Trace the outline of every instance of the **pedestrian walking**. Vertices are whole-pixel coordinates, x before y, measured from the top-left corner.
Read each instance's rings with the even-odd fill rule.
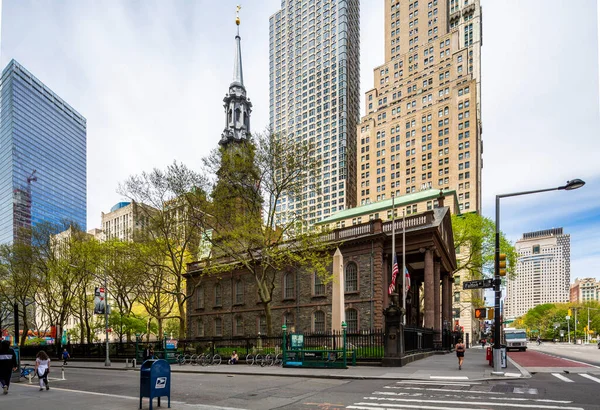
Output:
[[[17,361],[15,352],[10,346],[10,341],[5,340],[0,343],[0,383],[2,386],[3,394],[8,394],[8,391],[12,374],[12,372],[18,370]]]
[[[464,358],[466,348],[464,344],[462,339],[459,339],[457,344],[455,346],[456,354],[458,359],[459,369],[460,371],[462,368],[462,366]]]
[[[149,359],[150,357],[150,352],[151,350],[149,345],[144,349],[143,354],[143,361],[145,361]]]
[[[50,371],[50,359],[45,351],[41,350],[36,356],[36,360],[35,369],[37,375],[38,375],[40,387],[40,392],[44,389],[49,390],[48,378],[47,378]]]
[[[63,363],[63,365],[67,365],[68,363],[68,359],[70,358],[70,354],[68,352],[66,348],[65,348],[62,353]]]

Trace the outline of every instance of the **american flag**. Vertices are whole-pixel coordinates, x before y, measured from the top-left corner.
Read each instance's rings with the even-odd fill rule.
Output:
[[[405,279],[406,291],[407,293],[410,289],[410,285],[411,283],[410,279],[410,275],[407,268],[405,266]]]
[[[398,267],[397,258],[395,254],[394,256],[394,260],[392,270],[392,277],[391,282],[388,289],[388,294],[390,294],[390,295],[394,292],[395,288],[396,278],[398,274],[399,270]]]

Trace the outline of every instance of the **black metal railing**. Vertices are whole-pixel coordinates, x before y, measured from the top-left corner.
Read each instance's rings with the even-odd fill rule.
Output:
[[[219,337],[201,337],[178,341],[177,352],[192,354],[209,353],[213,354],[217,353],[224,357],[228,357],[235,349],[242,360],[248,353],[281,353],[283,338],[281,333],[269,336],[261,335],[253,336]],[[383,329],[374,329],[346,334],[347,351],[355,355],[357,361],[376,361],[384,358],[384,339],[385,335]],[[429,351],[434,349],[434,329],[404,327],[405,354],[411,354],[417,352]],[[341,349],[343,342],[342,332],[318,332],[304,333],[304,349]],[[86,359],[97,360],[104,359],[106,354],[106,343],[92,343],[90,344],[71,344],[66,346],[73,359]],[[109,344],[109,354],[111,359],[131,359],[135,357],[136,351],[136,342],[115,342]],[[26,346],[21,349],[21,355],[25,358],[34,358],[39,350],[44,350],[53,358],[57,357],[56,346]],[[150,342],[140,341],[138,345],[138,361],[142,351],[148,347],[154,350],[155,356],[163,358],[163,341],[154,341]],[[288,334],[288,348],[290,344],[290,334]],[[443,345],[449,344],[445,339]]]
[[[433,329],[409,327],[405,327],[404,332],[405,354],[410,354],[418,352],[429,351],[434,350],[434,333]]]

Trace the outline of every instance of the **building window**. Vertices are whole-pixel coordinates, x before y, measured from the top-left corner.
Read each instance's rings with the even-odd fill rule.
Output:
[[[196,323],[196,335],[199,337],[203,337],[204,335],[204,322],[201,320],[203,319],[198,319]]]
[[[214,287],[214,301],[215,301],[214,305],[217,306],[222,306],[222,295],[221,286],[220,284],[216,284]]]
[[[284,275],[284,299],[293,299],[294,297],[294,280],[293,273],[289,272]]]
[[[321,296],[325,295],[325,285],[322,280],[316,272],[314,275],[314,296]]]
[[[289,333],[295,331],[295,326],[294,317],[293,313],[287,311],[284,315],[283,319],[283,323],[286,327]]]
[[[454,278],[454,284],[458,286],[458,284],[459,286],[461,282],[461,278],[460,275],[455,275]],[[457,250],[457,254],[458,253],[461,251]]]
[[[235,335],[240,336],[244,335],[243,321],[243,317],[240,315],[239,315],[235,317],[234,328],[234,333]]]
[[[235,303],[238,304],[243,304],[244,300],[244,296],[243,281],[239,280],[235,282]]]
[[[214,323],[215,336],[222,336],[222,319],[220,318],[215,318]]]
[[[454,292],[454,302],[459,303],[460,301],[460,292]]]
[[[345,292],[356,292],[358,289],[358,277],[357,266],[355,262],[351,262],[346,265],[345,286]]]
[[[258,329],[257,329],[259,334],[266,335],[267,333],[267,329],[266,316],[263,314],[259,316],[258,321]]]
[[[313,331],[322,333],[325,332],[325,314],[324,312],[319,310],[320,311],[315,311],[313,315]]]
[[[196,288],[196,309],[203,309],[204,307],[204,289],[202,286]]]
[[[533,254],[539,254],[540,252],[540,245],[534,245],[533,248]]]
[[[346,316],[347,332],[350,333],[358,333],[358,314],[356,309],[347,309],[346,312]]]

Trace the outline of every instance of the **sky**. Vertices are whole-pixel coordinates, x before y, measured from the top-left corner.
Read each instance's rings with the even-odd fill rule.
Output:
[[[0,65],[4,68],[13,57],[87,119],[88,157],[88,230],[100,226],[101,215],[122,199],[115,190],[128,176],[164,167],[176,160],[200,171],[201,159],[218,143],[224,122],[222,100],[232,79],[235,29],[235,7],[240,0],[171,0],[107,0],[100,2],[89,0],[0,0]],[[527,232],[561,226],[571,237],[571,279],[586,277],[600,278],[600,149],[598,23],[599,11],[595,0],[482,0],[483,16],[482,76],[483,172],[483,215],[494,218],[494,199],[497,194],[556,187],[575,177],[586,181],[585,187],[575,191],[558,191],[501,200],[501,230],[514,242]],[[240,15],[245,86],[253,103],[252,126],[254,132],[266,129],[269,118],[269,17],[280,8],[280,0],[244,1]],[[384,62],[383,7],[387,0],[362,0],[361,5],[361,110],[365,91],[373,87],[373,69]]]

